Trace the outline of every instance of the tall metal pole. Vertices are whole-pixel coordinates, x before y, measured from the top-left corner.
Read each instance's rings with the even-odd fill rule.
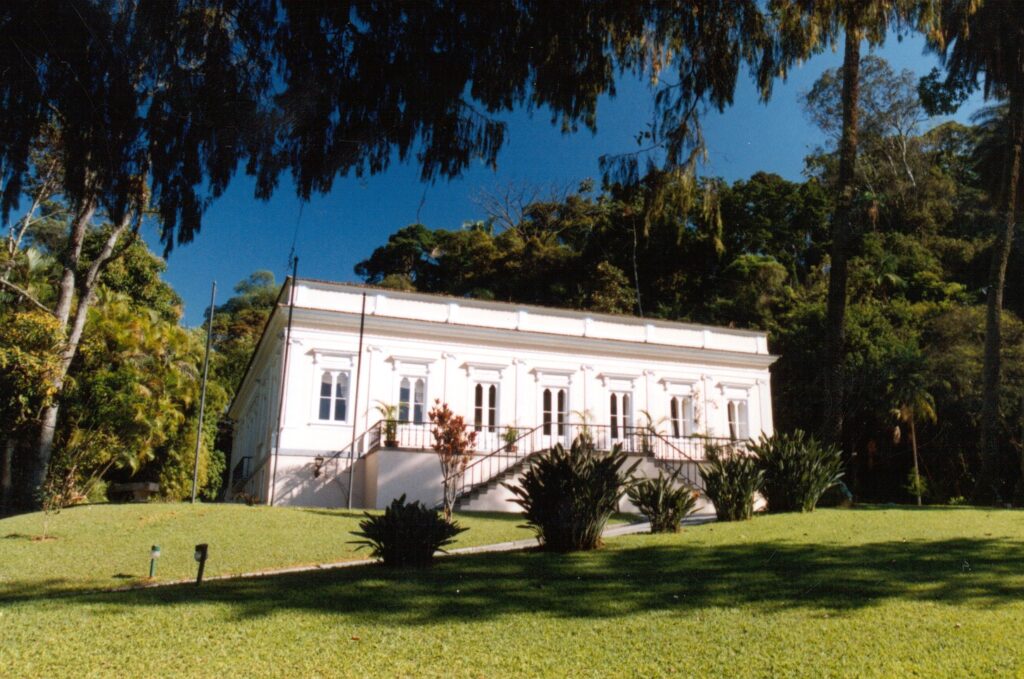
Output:
[[[208,317],[208,327],[202,375],[200,407],[197,428],[191,498],[191,504],[196,502],[200,450],[203,431],[210,350],[212,341],[212,327],[215,309],[216,281],[212,281],[211,298]]]
[[[358,419],[359,391],[360,383],[361,367],[363,355],[363,346],[366,306],[366,293],[362,293],[362,302],[358,346],[357,367],[356,371],[354,405],[352,419],[352,440],[350,448],[350,459],[349,480],[347,498],[347,508],[352,509],[353,482],[354,478],[355,456],[356,426]]]
[[[284,427],[283,418],[283,409],[286,393],[288,368],[290,351],[290,343],[295,297],[295,290],[297,278],[297,269],[298,257],[293,255],[292,266],[293,264],[289,295],[289,308],[287,322],[287,326],[280,378],[280,384],[278,406],[277,438],[276,436],[269,504],[273,505],[275,500],[277,471],[281,436]]]

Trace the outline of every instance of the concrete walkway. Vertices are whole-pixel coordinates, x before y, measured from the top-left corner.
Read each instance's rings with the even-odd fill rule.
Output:
[[[378,563],[377,559],[361,559],[347,561],[270,569],[250,572],[204,577],[204,582],[266,577],[288,574],[364,566]],[[464,554],[473,554],[515,551],[537,547],[538,543],[535,537],[521,540],[451,549],[437,556],[442,558]],[[644,521],[635,523],[617,524],[607,527],[601,536],[604,538],[612,538],[625,535],[649,532],[650,528],[649,522]],[[147,583],[139,583],[116,588],[75,593],[80,594],[107,591],[119,592],[189,584],[194,584],[194,579],[180,579]],[[689,517],[682,522],[684,526],[699,525],[714,520],[705,516]]]
[[[355,560],[289,567],[205,577],[204,582],[267,577],[279,575],[365,566],[380,563],[375,559],[360,559]],[[521,540],[452,549],[437,555],[441,558],[466,554],[495,553],[529,549],[539,546],[535,537]],[[171,586],[176,586],[195,583],[195,579],[178,579],[148,583],[139,583],[116,588],[68,593],[77,595],[101,592],[121,592]],[[606,528],[602,535],[603,538],[613,538],[619,536],[650,532],[650,523],[645,521],[631,523],[615,524]],[[682,526],[694,526],[715,521],[713,516],[702,515],[683,519]]]

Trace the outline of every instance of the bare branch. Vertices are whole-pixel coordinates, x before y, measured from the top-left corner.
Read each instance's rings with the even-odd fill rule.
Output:
[[[39,309],[50,315],[54,315],[54,312],[43,304],[30,293],[26,290],[15,284],[5,279],[0,278],[0,286],[4,287]]]

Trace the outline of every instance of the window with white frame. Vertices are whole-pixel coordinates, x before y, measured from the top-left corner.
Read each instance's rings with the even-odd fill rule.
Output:
[[[426,383],[423,377],[403,377],[400,382],[399,389],[399,407],[398,420],[404,422],[423,423],[425,418]]]
[[[671,431],[674,438],[688,437],[693,435],[694,429],[694,410],[692,397],[685,396],[674,395],[670,397],[669,408]]]
[[[567,390],[563,388],[549,388],[544,389],[542,393],[542,409],[543,435],[550,436],[557,427],[557,436],[565,436],[568,411],[568,397]]]
[[[318,410],[318,419],[322,421],[344,422],[348,421],[349,381],[349,372],[337,370],[324,370],[321,374]]]
[[[734,440],[746,440],[750,437],[749,432],[749,413],[747,400],[743,399],[732,399],[728,401],[727,408],[729,431],[730,438]]]
[[[632,402],[631,395],[626,392],[611,392],[610,397],[609,406],[611,438],[616,439],[624,437],[629,435],[632,424]]]
[[[497,410],[498,386],[494,384],[477,383],[474,390],[474,430],[480,432],[486,425],[487,431],[494,432],[497,426]]]

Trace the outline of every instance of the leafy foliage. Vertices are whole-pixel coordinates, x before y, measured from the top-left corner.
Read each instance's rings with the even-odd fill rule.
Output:
[[[802,511],[811,512],[823,494],[840,480],[844,474],[840,451],[833,446],[824,446],[816,439],[801,430],[796,430],[791,433],[777,433],[770,437],[763,437],[750,447],[765,475],[761,491],[765,498],[770,512]]]
[[[718,519],[724,521],[746,520],[752,518],[755,495],[761,490],[764,480],[764,472],[759,466],[756,458],[738,449],[709,443],[706,447],[706,464],[701,467],[700,473],[704,483],[705,493],[714,505]]]
[[[56,370],[62,338],[55,319],[50,315],[34,310],[9,313],[0,310],[0,437],[12,436],[36,418],[40,409],[53,397],[52,376]]]
[[[440,461],[443,483],[443,509],[445,520],[450,522],[458,488],[458,483],[471,459],[476,440],[476,431],[470,431],[462,416],[456,416],[449,407],[438,399],[428,414],[432,425],[431,433],[434,440],[432,446]]]
[[[374,557],[381,559],[386,566],[429,566],[435,553],[453,542],[456,535],[467,529],[454,522],[450,522],[435,510],[427,508],[418,501],[407,503],[404,494],[391,502],[382,515],[365,514],[366,518],[359,523],[360,530],[352,533],[362,539],[353,543],[369,547]]]
[[[660,472],[657,477],[640,480],[628,489],[628,498],[651,523],[651,533],[671,533],[678,532],[681,521],[694,511],[699,497],[698,492],[685,483],[677,484],[676,481],[679,474],[678,470],[670,476]]]
[[[609,518],[616,510],[619,501],[630,485],[632,474],[639,462],[625,469],[627,458],[618,444],[609,453],[598,453],[592,445],[577,438],[567,451],[560,443],[533,458],[518,484],[504,484],[515,496],[514,502],[522,506],[527,522],[531,525],[544,549],[561,552],[595,549],[601,545],[601,536]]]

